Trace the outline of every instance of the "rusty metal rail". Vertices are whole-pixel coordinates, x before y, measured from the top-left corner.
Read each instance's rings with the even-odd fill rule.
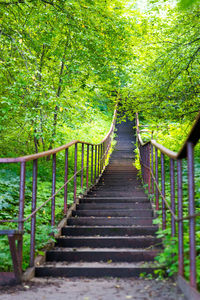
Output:
[[[185,285],[185,280],[183,281],[185,275],[184,268],[184,260],[185,256],[184,251],[184,230],[183,221],[188,219],[189,225],[189,248],[190,270],[190,289],[197,289],[196,274],[197,274],[196,265],[196,232],[195,227],[196,217],[200,216],[200,213],[195,213],[195,197],[194,174],[194,148],[200,138],[200,112],[187,138],[179,152],[174,152],[157,143],[156,141],[152,140],[145,143],[143,142],[140,134],[138,113],[136,116],[136,126],[140,163],[143,182],[148,185],[148,192],[154,195],[156,210],[162,210],[162,228],[165,229],[170,226],[171,230],[171,236],[173,237],[178,236],[178,273]],[[187,185],[188,191],[188,215],[183,217],[183,198],[182,167],[183,159],[187,159],[187,171],[188,181]],[[165,190],[166,180],[166,158],[169,158],[170,186],[170,203],[166,199]],[[168,220],[169,214],[171,217],[170,223]]]
[[[67,215],[68,205],[68,185],[70,181],[73,181],[73,192],[74,204],[77,200],[77,176],[80,172],[80,186],[82,190],[85,184],[87,190],[92,185],[96,183],[104,170],[110,153],[115,125],[117,110],[115,109],[110,129],[108,133],[100,143],[94,144],[82,141],[76,140],[57,148],[47,151],[16,158],[0,158],[0,164],[15,163],[20,163],[20,173],[19,214],[18,219],[8,220],[0,220],[0,223],[18,223],[18,232],[22,233],[24,229],[24,223],[30,219],[31,219],[30,246],[30,267],[34,266],[35,252],[36,217],[37,212],[48,203],[51,201],[51,227],[55,226],[55,210],[56,206],[55,197],[64,188],[63,210],[64,214]],[[52,191],[51,196],[38,207],[36,207],[37,201],[37,188],[38,160],[45,157],[52,157]],[[25,178],[26,170],[26,162],[32,161],[33,165],[32,184],[32,211],[28,216],[24,217],[25,194],[26,182]],[[22,271],[23,249],[23,236],[21,233],[20,239],[14,235],[14,238],[18,240],[17,250],[12,247],[10,248],[11,250],[16,281],[20,283]],[[64,183],[56,192],[56,154],[65,150],[64,178],[63,179]],[[74,153],[73,166],[74,174],[68,179],[69,171],[69,150],[72,146],[74,149]],[[77,161],[78,145],[81,144],[81,169],[77,171]],[[10,242],[10,230],[4,230],[1,234],[7,234]]]

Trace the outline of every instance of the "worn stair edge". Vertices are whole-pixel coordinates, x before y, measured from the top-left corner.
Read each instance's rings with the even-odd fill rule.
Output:
[[[77,210],[99,210],[110,209],[114,210],[135,209],[152,209],[152,207],[150,203],[82,203],[78,205],[77,206]]]
[[[148,250],[142,249],[138,250],[132,249],[128,251],[123,249],[123,250],[118,249],[118,250],[109,249],[109,251],[107,250],[97,249],[85,250],[73,249],[77,251],[51,250],[50,250],[46,252],[46,261],[69,261],[69,262],[73,261],[78,262],[109,262],[107,261],[116,262],[137,262],[144,261],[148,262],[150,261],[152,262],[159,252],[158,250]]]
[[[88,226],[72,227],[74,226],[63,227],[62,231],[62,235],[66,235],[68,236],[72,235],[77,236],[77,235],[90,236],[96,235],[107,236],[111,235],[120,236],[118,235],[127,236],[131,236],[136,235],[134,236],[145,235],[155,235],[158,230],[158,226],[153,225],[155,226],[137,226],[133,227],[125,226],[118,226],[114,227],[110,226],[104,227],[100,226],[94,227]]]
[[[124,247],[125,248],[142,248],[149,247],[153,245],[160,246],[161,242],[161,240],[160,240],[155,237],[122,237],[118,236],[114,237],[104,237],[98,236],[100,237],[69,237],[61,238],[57,239],[55,246],[58,247],[88,247],[95,248],[99,247],[103,248],[107,247],[116,248]]]
[[[113,217],[108,218],[104,217],[79,217],[75,218],[70,218],[67,220],[67,224],[70,225],[79,225],[77,226],[86,225],[102,226],[109,225],[116,226],[139,225],[143,225],[145,226],[152,225],[152,222],[153,218],[142,218],[122,217]]]
[[[109,217],[107,216],[116,217],[130,217],[136,215],[137,215],[137,217],[141,216],[142,217],[153,217],[153,210],[149,209],[148,211],[147,209],[141,210],[133,210],[129,209],[113,210],[109,210],[103,209],[105,210],[77,210],[72,212],[72,216],[74,217],[78,216],[82,217],[87,216],[97,216]]]
[[[135,277],[139,277],[141,273],[152,274],[154,274],[155,269],[157,268],[149,267],[111,267],[113,266],[105,267],[66,267],[50,267],[45,266],[47,267],[36,267],[36,268],[35,272],[37,277],[88,277],[98,278],[103,277],[113,277],[122,278]]]

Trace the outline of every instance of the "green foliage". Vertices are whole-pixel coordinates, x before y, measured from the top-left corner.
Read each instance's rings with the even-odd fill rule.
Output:
[[[91,124],[91,115],[99,114],[99,111],[113,110],[113,102],[117,100],[118,92],[126,75],[124,65],[128,63],[130,55],[130,18],[126,16],[126,8],[123,1],[115,0],[104,2],[98,0],[92,1],[83,0],[63,1],[58,0],[52,1],[36,0],[32,1],[0,1],[0,38],[1,44],[0,67],[0,95],[1,99],[0,122],[0,146],[2,150],[1,155],[12,156],[47,150],[66,139],[66,131],[79,128],[81,123]]]
[[[173,1],[149,1],[145,10],[138,17],[136,31],[133,40],[133,51],[135,58],[134,64],[131,65],[128,70],[130,78],[122,92],[123,96],[122,103],[125,111],[129,116],[133,116],[136,111],[141,112],[150,120],[158,121],[161,119],[179,122],[183,119],[192,121],[199,108],[199,56],[200,52],[199,44],[200,38],[199,34],[200,30],[199,15],[199,6],[195,5],[187,10],[180,10],[178,5]]]

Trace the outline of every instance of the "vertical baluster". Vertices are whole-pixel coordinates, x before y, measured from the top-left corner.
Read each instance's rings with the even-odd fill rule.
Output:
[[[76,175],[77,171],[77,143],[75,144],[74,155],[74,203],[76,203],[76,199],[77,187],[77,173]]]
[[[158,151],[156,147],[155,150],[155,176],[157,185],[159,185],[158,169]],[[156,187],[156,209],[159,210],[159,192],[157,186]]]
[[[94,171],[95,175],[94,173],[95,179],[95,184],[96,182],[97,173],[96,175],[97,169],[97,147],[95,144],[95,167]]]
[[[150,165],[150,143],[148,143],[147,148],[147,167],[148,167],[147,171],[148,185],[148,192],[150,195],[151,189],[151,180]]]
[[[83,189],[84,181],[84,145],[82,142],[82,151],[81,166],[81,189]]]
[[[142,181],[143,179],[143,170],[142,157],[142,152],[141,147],[139,143],[138,141],[138,143],[139,157],[141,169]]]
[[[102,143],[100,146],[100,175],[102,171]]]
[[[97,172],[99,178],[100,170],[99,172],[100,168],[100,145],[98,145],[98,174]]]
[[[165,198],[165,166],[164,155],[161,151],[161,189],[163,197]],[[163,230],[166,229],[166,207],[164,199],[162,197],[162,228]]]
[[[67,212],[67,205],[68,189],[68,183],[67,185],[68,177],[68,149],[69,148],[65,149],[65,172],[64,183],[66,183],[64,187],[64,214],[68,213]]]
[[[171,208],[174,214],[175,214],[175,184],[174,167],[174,160],[172,159],[170,159],[170,181],[171,197]],[[174,237],[176,232],[175,221],[174,217],[175,216],[171,215],[171,233],[172,237]]]
[[[154,148],[152,144],[151,146],[151,170],[153,176],[154,174]],[[154,193],[154,180],[152,175],[151,182],[151,191],[153,195]]]
[[[35,234],[36,218],[36,214],[34,214],[31,218],[31,233],[30,250],[30,267],[32,267],[34,266],[35,250]],[[37,194],[37,166],[38,160],[36,159],[37,160],[33,160],[33,169],[32,186],[32,212],[34,212],[36,208]]]
[[[104,168],[105,164],[105,141],[102,145],[102,170]]]
[[[24,221],[23,223],[24,215],[24,210],[25,192],[25,180],[26,168],[26,164],[27,163],[23,162],[20,165],[20,189],[19,206],[19,215],[18,220],[19,222],[18,227],[19,231],[23,231],[24,227]],[[22,235],[22,239],[18,241],[18,249],[19,265],[22,271],[23,248],[23,237]]]
[[[144,184],[146,184],[146,165],[145,167],[146,163],[145,165],[146,161],[146,147],[144,146],[140,147],[142,148],[143,157],[142,155],[143,167],[144,178],[143,181],[144,179]]]
[[[54,226],[55,224],[55,196],[53,196],[54,194],[55,194],[56,184],[56,154],[53,154],[52,165],[52,195],[53,197],[52,196],[51,205],[51,226]]]
[[[86,173],[86,186],[88,190],[89,175],[89,145],[87,145],[87,158]]]
[[[193,151],[194,151],[192,142],[188,142],[187,145],[187,151],[188,171],[188,186],[189,206],[189,215],[193,215],[195,214],[194,193],[194,155]],[[195,218],[190,218],[189,221],[189,231],[190,251],[190,285],[195,288],[196,288],[196,251],[195,230]]]
[[[178,223],[178,251],[179,269],[179,275],[183,276],[184,274],[184,253],[183,234],[183,221],[181,220]],[[180,219],[182,219],[183,215],[183,211],[182,194],[182,162],[179,158],[177,161],[177,187],[178,205],[178,218]]]
[[[92,144],[91,149],[91,184],[93,184],[93,154],[94,148]]]

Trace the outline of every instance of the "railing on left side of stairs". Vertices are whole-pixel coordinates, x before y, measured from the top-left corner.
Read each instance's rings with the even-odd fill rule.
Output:
[[[54,149],[47,151],[21,157],[13,158],[0,158],[0,164],[8,164],[12,163],[16,164],[20,164],[19,209],[19,214],[18,219],[10,219],[0,220],[0,224],[11,223],[18,223],[18,230],[7,229],[5,230],[0,230],[0,235],[7,235],[9,240],[11,254],[14,268],[15,278],[17,282],[21,282],[22,271],[23,249],[23,241],[24,223],[31,219],[30,242],[30,267],[34,266],[35,255],[36,215],[47,203],[51,202],[51,227],[55,226],[55,222],[56,196],[60,191],[64,189],[63,209],[64,214],[67,215],[68,205],[68,184],[73,180],[73,195],[75,205],[77,200],[77,175],[80,174],[80,188],[83,189],[86,185],[86,192],[93,185],[97,183],[106,166],[110,154],[117,113],[117,110],[115,109],[110,129],[108,133],[100,143],[96,144],[88,143],[83,141],[75,140],[69,143]],[[52,157],[52,189],[51,196],[38,207],[37,206],[37,193],[38,183],[37,179],[38,171],[38,159]],[[26,183],[26,163],[31,161],[33,165],[32,172],[32,211],[28,216],[24,216],[25,195]],[[63,166],[64,172],[63,185],[56,191],[56,155],[64,150],[65,162]],[[69,177],[69,151],[70,147],[74,149],[73,166],[70,166],[73,170],[73,176]],[[77,158],[81,163],[81,168],[77,171]],[[19,241],[18,242],[17,248],[15,247],[15,240]],[[81,151],[78,151],[78,145],[81,145]],[[80,157],[77,156],[79,152]]]

